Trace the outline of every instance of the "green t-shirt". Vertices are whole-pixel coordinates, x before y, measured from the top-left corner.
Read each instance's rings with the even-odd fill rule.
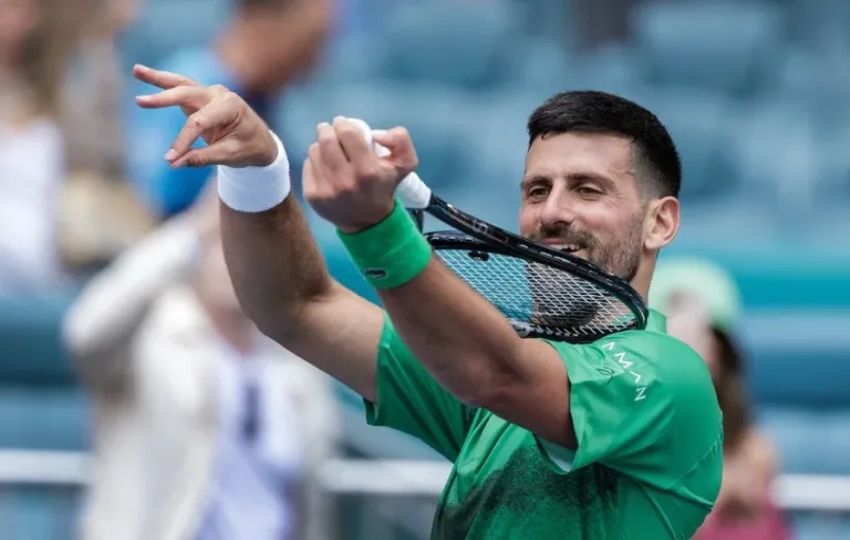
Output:
[[[719,491],[722,473],[722,417],[707,367],[695,351],[665,333],[666,320],[653,310],[647,330],[621,332],[585,346],[551,342],[564,361],[571,384],[570,409],[579,446],[574,452],[549,442],[482,409],[469,409],[446,391],[420,366],[387,320],[378,354],[377,405],[366,402],[367,421],[372,425],[388,426],[419,438],[455,464],[439,502],[432,529],[432,539],[637,540],[690,539],[710,511]]]

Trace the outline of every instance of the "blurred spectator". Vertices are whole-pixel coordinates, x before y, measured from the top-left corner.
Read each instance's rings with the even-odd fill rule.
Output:
[[[333,26],[333,0],[238,0],[238,8],[232,21],[212,44],[180,51],[154,67],[187,75],[205,85],[221,84],[244,97],[254,109],[270,124],[273,105],[282,89],[313,67]],[[162,158],[185,122],[185,117],[178,108],[156,111],[133,112],[130,169],[133,180],[138,183],[146,202],[157,215],[168,217],[188,207],[202,189],[211,172],[208,168],[185,168],[174,171]],[[139,93],[149,93],[152,89],[146,88]]]
[[[66,136],[68,176],[59,205],[59,246],[65,263],[76,269],[103,266],[152,229],[155,224],[153,217],[142,204],[126,175],[124,154],[126,148],[123,118],[126,76],[117,42],[120,35],[136,18],[144,0],[87,0],[89,9],[82,35],[72,60],[62,119]]]
[[[705,360],[712,375],[721,408],[724,414],[724,473],[722,487],[714,510],[696,536],[695,540],[785,540],[790,533],[783,516],[771,498],[770,487],[777,474],[777,461],[773,446],[754,426],[744,378],[744,355],[734,334],[741,307],[740,294],[731,276],[710,262],[698,259],[668,259],[659,263],[650,292],[650,304],[668,316],[668,332],[693,347]]]
[[[20,292],[44,289],[62,281],[63,271],[56,245],[56,206],[65,174],[64,147],[63,137],[58,122],[62,87],[67,70],[69,51],[75,42],[82,27],[80,15],[85,0],[0,0],[0,293],[12,291]]]
[[[261,335],[241,311],[229,279],[218,232],[218,196],[210,188],[188,212],[167,222],[93,279],[67,314],[64,333],[82,379],[93,399],[96,420],[94,473],[83,520],[83,538],[113,540],[167,538],[215,539],[228,538],[325,540],[331,538],[333,515],[319,485],[317,469],[335,450],[335,404],[328,377]]]

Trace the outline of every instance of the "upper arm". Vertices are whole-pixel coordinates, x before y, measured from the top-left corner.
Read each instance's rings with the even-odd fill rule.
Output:
[[[558,351],[544,341],[536,339],[525,339],[518,343],[516,354],[520,357],[508,364],[522,367],[522,372],[513,373],[505,378],[505,384],[499,384],[489,392],[483,405],[494,414],[512,423],[522,426],[538,436],[568,448],[575,448],[576,442],[570,411],[570,384],[566,368]]]
[[[82,377],[90,386],[99,387],[111,386],[125,375],[130,355],[129,351],[133,338],[145,319],[153,302],[165,288],[185,278],[192,267],[197,246],[196,232],[186,222],[175,220],[163,226],[143,239],[91,279],[65,314],[62,327],[64,343],[69,350]]]
[[[416,359],[395,331],[384,310],[334,282],[331,292],[304,305],[296,327],[277,337],[278,341],[295,354],[347,385],[364,398],[368,423],[393,428],[418,438],[449,459],[455,459],[467,432],[470,410],[439,385]]]
[[[278,332],[273,331],[267,333],[289,350],[346,385],[366,399],[375,400],[377,355],[384,322],[384,310],[334,282],[330,291],[326,294],[312,299],[303,305],[299,313],[296,328],[280,328]]]

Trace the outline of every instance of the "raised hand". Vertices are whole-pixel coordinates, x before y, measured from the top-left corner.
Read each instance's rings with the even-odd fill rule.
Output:
[[[165,159],[175,168],[184,166],[197,167],[216,165],[235,167],[257,166],[262,167],[271,164],[277,156],[277,146],[265,122],[239,96],[220,85],[204,86],[182,75],[137,65],[132,70],[137,79],[160,88],[161,92],[136,97],[136,102],[140,107],[154,109],[179,106],[187,117],[187,121],[165,154]],[[198,138],[202,138],[208,145],[202,148],[191,148]]]
[[[380,158],[368,144],[360,128],[345,118],[337,117],[332,124],[322,123],[317,128],[317,142],[310,147],[303,174],[303,190],[305,198],[318,214],[345,232],[355,232],[370,227],[385,218],[393,210],[395,190],[401,180],[417,167],[418,159],[410,137],[405,129],[399,128],[381,132],[374,132],[374,141],[389,150],[389,155]]]

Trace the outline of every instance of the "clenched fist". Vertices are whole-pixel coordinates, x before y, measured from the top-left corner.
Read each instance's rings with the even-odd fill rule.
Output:
[[[187,117],[186,122],[164,158],[175,168],[185,166],[199,167],[214,165],[223,165],[232,167],[267,166],[277,158],[277,146],[265,122],[238,95],[219,85],[207,87],[179,74],[156,70],[136,64],[133,70],[134,76],[140,80],[158,87],[164,91],[149,95],[137,96],[136,103],[141,107],[154,109],[179,106]],[[203,148],[191,148],[199,136],[208,144]]]
[[[317,128],[317,142],[311,145],[303,172],[303,187],[304,197],[319,215],[345,232],[356,232],[370,227],[387,217],[393,209],[395,189],[404,178],[418,166],[418,160],[411,138],[404,128],[373,132],[374,142],[388,149],[389,155],[379,157],[367,142],[361,129],[351,121],[338,116],[332,124],[322,123]]]

